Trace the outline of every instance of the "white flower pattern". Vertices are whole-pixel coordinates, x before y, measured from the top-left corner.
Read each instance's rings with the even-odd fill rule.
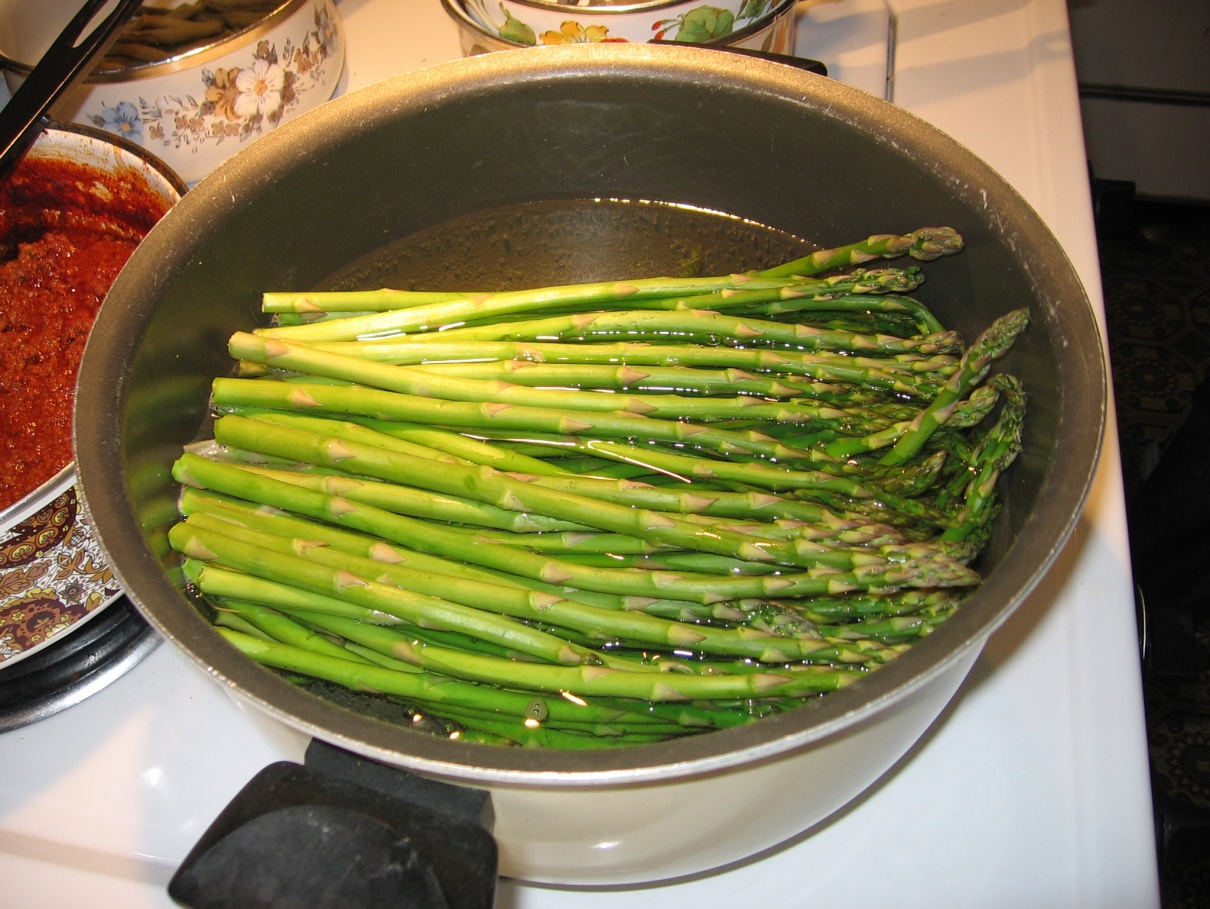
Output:
[[[234,112],[242,118],[250,118],[255,116],[270,117],[281,105],[286,79],[285,70],[279,65],[264,59],[257,59],[250,68],[242,69],[236,77],[235,86],[238,93],[234,103]]]
[[[313,27],[298,43],[288,38],[280,49],[272,42],[263,39],[254,50],[250,64],[235,67],[201,70],[197,94],[187,92],[104,105],[100,112],[86,118],[96,126],[122,132],[156,153],[157,149],[199,148],[229,141],[245,142],[278,125],[300,102],[303,96],[325,82],[329,60],[340,56],[332,0],[316,0]]]

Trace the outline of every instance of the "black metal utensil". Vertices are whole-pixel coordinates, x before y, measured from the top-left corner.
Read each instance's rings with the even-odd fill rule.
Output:
[[[121,28],[141,6],[143,0],[118,0],[113,10],[85,37],[80,38],[88,25],[109,0],[88,0],[55,40],[37,65],[0,113],[0,176],[20,159],[50,121],[49,109],[68,89],[90,72],[96,59],[105,53],[116,39]]]

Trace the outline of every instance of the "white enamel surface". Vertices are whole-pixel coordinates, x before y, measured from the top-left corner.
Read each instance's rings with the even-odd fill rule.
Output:
[[[1159,906],[1117,446],[1109,444],[1084,518],[1051,574],[989,642],[956,697],[910,753],[858,800],[791,842],[724,869],[665,884],[579,890],[502,881],[497,909],[664,909],[673,904],[718,909],[757,903],[764,909],[800,909],[853,903],[911,909],[961,906],[1000,909],[1040,906],[1153,909]],[[174,905],[163,890],[172,870],[231,796],[264,765],[277,759],[298,760],[304,741],[284,727],[243,709],[170,647],[161,647],[124,679],[64,714],[0,738],[0,872],[7,904],[53,909],[82,906],[165,909]],[[1067,249],[1099,309],[1101,296],[1064,8],[1060,0],[896,0],[895,101],[945,129],[996,167],[1033,203]],[[347,88],[354,89],[402,71],[459,56],[456,31],[437,3],[343,0],[341,9],[348,31]],[[832,75],[883,96],[887,12],[879,0],[814,5],[799,24],[797,53],[829,62]],[[802,793],[784,785],[781,800],[790,811]]]
[[[86,81],[74,87],[52,108],[52,115],[62,122],[78,122],[116,132],[162,158],[187,184],[192,184],[276,125],[288,121],[330,99],[340,82],[344,58],[344,32],[334,0],[308,0],[266,32],[214,59],[177,71],[159,72],[123,82]],[[39,0],[37,16],[28,14],[33,4],[19,0],[0,0],[0,53],[33,66],[56,33],[81,6],[74,0]],[[23,82],[21,75],[6,69],[5,78],[12,92]]]

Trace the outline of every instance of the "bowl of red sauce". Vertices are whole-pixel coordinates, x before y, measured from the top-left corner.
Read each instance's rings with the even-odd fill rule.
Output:
[[[26,156],[0,179],[0,397],[0,669],[40,649],[108,605],[121,594],[94,537],[90,520],[76,494],[72,426],[77,370],[89,331],[111,284],[148,231],[185,192],[185,184],[166,164],[131,143],[90,127],[57,124],[45,130]]]

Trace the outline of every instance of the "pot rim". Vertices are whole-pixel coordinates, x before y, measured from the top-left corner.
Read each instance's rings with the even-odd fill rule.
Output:
[[[462,782],[506,786],[577,787],[655,782],[730,769],[801,749],[877,715],[982,646],[1050,570],[1074,529],[1090,489],[1104,434],[1107,382],[1099,331],[1088,297],[1065,253],[1027,201],[985,163],[934,126],[857,89],[780,64],[748,58],[735,68],[686,46],[617,43],[584,55],[572,46],[470,57],[407,73],[339,98],[279,128],[204,179],[149,235],[143,246],[166,276],[184,265],[188,252],[172,242],[177,223],[204,234],[220,221],[233,189],[253,174],[267,186],[296,162],[322,156],[351,122],[368,131],[381,119],[393,119],[470,94],[498,93],[520,83],[601,79],[646,84],[672,75],[714,90],[769,96],[845,122],[881,143],[892,142],[930,164],[957,194],[977,199],[1000,231],[1018,227],[1012,238],[1025,252],[1044,245],[1048,253],[1050,281],[1071,297],[1088,336],[1096,340],[1095,353],[1082,353],[1077,376],[1087,435],[1074,450],[1077,457],[1054,468],[1033,515],[1013,541],[1004,562],[1028,552],[1029,571],[993,571],[959,611],[932,634],[859,683],[752,725],[659,744],[576,752],[539,751],[470,744],[415,734],[350,712],[300,690],[235,652],[194,608],[179,608],[185,600],[146,545],[136,546],[137,523],[120,491],[107,485],[105,474],[116,466],[111,456],[81,460],[83,488],[105,545],[121,546],[123,559],[114,564],[130,597],[160,632],[233,693],[296,729],[387,763]],[[145,316],[116,310],[101,343],[87,347],[83,371],[101,370],[130,346],[120,334]],[[83,433],[88,455],[104,455],[103,446]],[[100,392],[81,389],[85,400],[99,400]],[[1049,277],[1030,272],[1034,282]]]

